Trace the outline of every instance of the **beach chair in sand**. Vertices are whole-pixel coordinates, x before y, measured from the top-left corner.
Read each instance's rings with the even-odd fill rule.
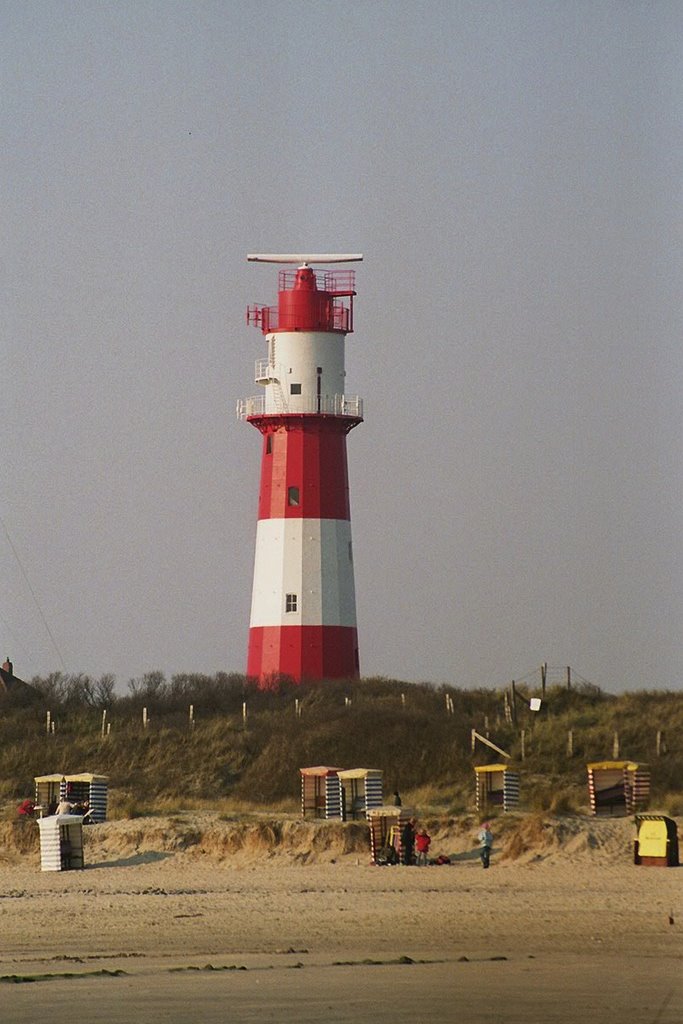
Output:
[[[105,822],[107,814],[108,786],[108,776],[87,773],[69,774],[65,776],[66,792],[66,799],[75,804],[89,807],[88,822],[93,823]]]
[[[41,818],[46,815],[50,806],[55,806],[66,797],[66,785],[63,772],[34,777],[35,791],[35,810]]]
[[[367,819],[370,809],[382,806],[383,802],[383,774],[381,770],[365,768],[356,768],[338,772],[338,781],[343,820],[360,820]]]
[[[639,814],[635,816],[637,836],[634,842],[634,863],[638,865],[672,867],[679,865],[679,855],[678,838],[676,822],[672,819],[662,815]]]
[[[649,800],[650,786],[650,775],[646,765],[630,761],[601,761],[587,764],[589,794],[592,814],[597,815],[623,816],[633,814],[646,808]]]
[[[498,810],[506,812],[516,808],[519,804],[520,787],[519,774],[513,771],[505,764],[494,764],[475,767],[476,807],[479,814],[489,813],[493,810]]]
[[[83,817],[79,815],[54,815],[37,820],[40,831],[41,868],[42,872],[51,871],[64,871],[84,868],[83,837]]]
[[[302,818],[341,819],[342,815],[341,796],[338,778],[339,768],[327,766],[316,766],[300,769]]]
[[[411,818],[415,817],[415,812],[409,808],[392,806],[375,807],[370,809],[367,816],[370,833],[370,843],[372,860],[376,864],[399,864],[402,859],[402,853],[401,834],[404,826]]]

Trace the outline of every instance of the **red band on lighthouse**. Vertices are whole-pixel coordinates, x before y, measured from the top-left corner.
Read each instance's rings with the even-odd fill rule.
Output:
[[[261,478],[258,519],[286,517],[303,518],[350,519],[346,444],[347,422],[334,417],[296,416],[274,417],[252,418],[251,422],[264,432]],[[291,498],[298,493],[297,501]]]

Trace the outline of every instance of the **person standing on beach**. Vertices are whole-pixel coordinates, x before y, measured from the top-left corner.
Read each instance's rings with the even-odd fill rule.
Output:
[[[426,829],[422,826],[416,837],[417,863],[418,866],[427,866],[428,862],[428,854],[431,841],[431,838]]]
[[[401,841],[404,865],[412,865],[414,862],[414,849],[416,832],[415,829],[415,818],[410,818],[403,827],[401,833]]]
[[[489,867],[490,859],[490,854],[493,843],[493,837],[490,829],[489,822],[484,822],[478,836],[480,847],[480,855],[483,868],[486,869]]]

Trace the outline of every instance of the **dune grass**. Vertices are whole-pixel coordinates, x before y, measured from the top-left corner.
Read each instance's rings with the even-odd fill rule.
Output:
[[[227,816],[266,810],[296,816],[299,809],[299,767],[319,764],[383,769],[385,795],[399,789],[405,805],[414,804],[428,813],[457,815],[473,809],[473,766],[501,760],[501,756],[480,743],[471,750],[471,729],[476,729],[512,755],[508,762],[523,773],[522,804],[528,811],[570,813],[587,810],[586,762],[612,758],[616,733],[620,757],[650,764],[654,806],[674,814],[683,813],[683,693],[653,691],[611,696],[592,686],[548,689],[540,713],[533,715],[523,702],[537,693],[521,689],[516,723],[506,720],[503,692],[492,690],[465,690],[381,679],[299,685],[283,682],[261,692],[240,676],[175,676],[168,682],[157,672],[133,683],[127,696],[116,696],[105,677],[103,686],[82,676],[33,679],[34,699],[20,704],[4,698],[0,720],[0,799],[13,813],[18,799],[32,794],[34,776],[48,773],[94,771],[110,777],[110,816],[132,818],[152,813],[181,814],[183,810],[210,809]],[[56,725],[53,735],[46,732],[46,711]],[[143,708],[147,709],[148,726],[143,728]],[[567,753],[571,729],[573,750]]]

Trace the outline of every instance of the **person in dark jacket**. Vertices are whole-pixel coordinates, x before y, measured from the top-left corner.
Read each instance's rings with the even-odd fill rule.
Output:
[[[403,865],[412,865],[414,862],[414,849],[416,832],[415,829],[415,819],[411,818],[404,824],[401,834],[401,838],[403,861]]]
[[[493,837],[490,829],[489,822],[484,822],[478,835],[482,865],[486,870],[489,866],[491,849],[493,844]]]

